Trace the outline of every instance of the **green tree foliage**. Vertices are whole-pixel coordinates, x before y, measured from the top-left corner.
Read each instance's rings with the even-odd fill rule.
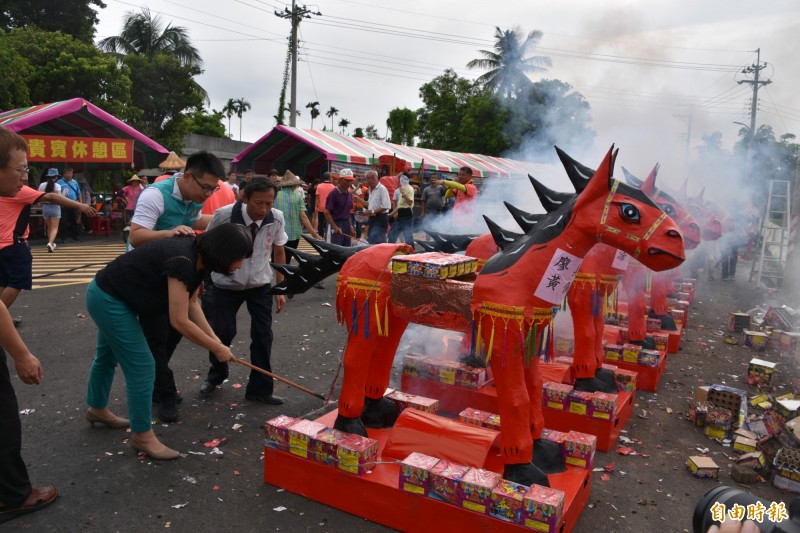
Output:
[[[106,7],[102,0],[4,0],[0,8],[0,29],[8,31],[15,28],[24,28],[34,26],[44,31],[53,32],[60,32],[71,36],[87,44],[93,44],[95,32],[95,27],[98,22],[97,12],[92,7],[102,8]]]
[[[339,121],[338,125],[341,129],[341,133],[345,135],[346,129],[350,126],[350,122],[347,118],[343,118]]]
[[[202,106],[194,110],[188,117],[190,122],[188,128],[188,132],[191,133],[222,138],[227,138],[226,129],[223,123],[224,113],[213,109],[209,114]]]
[[[410,146],[414,146],[415,138],[417,131],[417,118],[415,112],[407,108],[394,108],[389,113],[386,123],[392,134],[387,138],[388,142]]]
[[[191,121],[187,113],[202,106],[205,102],[204,92],[194,80],[194,76],[200,74],[200,68],[183,66],[178,59],[165,55],[157,55],[153,57],[132,54],[124,57],[124,63],[128,66],[133,83],[132,98],[133,104],[144,112],[142,116],[131,124],[137,129],[171,150],[179,151],[182,147],[182,139],[191,129]]]
[[[365,136],[363,128],[359,127],[356,127],[354,131],[353,137],[359,138],[363,138]]]
[[[241,142],[242,133],[241,135],[242,127],[242,117],[244,113],[251,109],[251,104],[243,98],[238,99],[234,100],[235,110],[235,115],[239,118],[240,124],[240,131],[239,139]]]
[[[234,99],[229,98],[226,103],[221,112],[227,117],[228,121],[228,137],[232,137],[230,121],[232,117],[236,111],[235,109],[236,105]]]
[[[12,30],[4,39],[29,66],[27,70],[28,101],[18,105],[46,103],[78,97],[82,97],[123,120],[129,120],[138,116],[138,110],[129,106],[132,87],[129,70],[91,45],[59,32],[48,32],[33,28]],[[11,74],[9,78],[14,79],[17,74]],[[4,70],[4,78],[10,71]]]
[[[417,127],[416,134],[419,140],[419,146],[443,150],[458,150],[461,145],[461,124],[466,111],[469,98],[481,92],[476,84],[467,79],[458,77],[453,69],[448,69],[444,73],[421,87],[419,93],[424,105],[417,113]]]
[[[32,68],[28,61],[21,56],[12,45],[8,36],[4,32],[0,32],[0,70],[3,74],[3,81],[0,85],[0,109],[5,110],[26,106],[31,103],[27,82],[32,72]]]
[[[191,43],[186,29],[182,27],[164,23],[160,16],[152,16],[149,9],[145,7],[139,13],[132,11],[126,13],[123,22],[123,27],[120,35],[108,37],[100,41],[98,45],[102,50],[123,55],[143,55],[151,58],[161,54],[177,58],[183,66],[201,68],[203,63],[198,51]]]
[[[319,116],[321,112],[318,107],[321,104],[317,101],[307,103],[305,107],[310,110],[311,122],[311,129],[313,129],[314,120]]]
[[[527,73],[543,72],[552,65],[550,58],[543,56],[529,56],[530,51],[538,44],[542,37],[542,32],[537,30],[531,31],[525,36],[520,28],[515,28],[511,30],[502,30],[496,26],[495,31],[495,44],[492,51],[479,50],[481,58],[472,60],[467,64],[468,68],[479,68],[487,71],[476,80],[489,89],[507,97],[515,97],[530,87],[532,81],[527,77]]]
[[[326,117],[327,117],[331,118],[332,124],[331,130],[329,131],[334,131],[334,125],[333,120],[336,115],[338,115],[339,111],[338,109],[332,106],[331,106],[327,112],[326,113]]]
[[[372,123],[364,129],[364,136],[369,139],[382,140],[381,136],[380,136],[376,127]]]

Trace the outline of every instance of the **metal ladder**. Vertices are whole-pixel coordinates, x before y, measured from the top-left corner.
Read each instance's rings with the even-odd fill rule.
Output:
[[[788,254],[791,215],[790,210],[791,201],[790,192],[790,181],[772,180],[769,183],[768,196],[759,236],[760,242],[760,254],[752,263],[750,275],[750,282],[763,283],[772,288],[781,287],[783,283],[785,266]]]

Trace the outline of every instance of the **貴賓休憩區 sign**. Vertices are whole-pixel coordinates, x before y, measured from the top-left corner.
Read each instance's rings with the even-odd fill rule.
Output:
[[[99,163],[128,163],[133,161],[133,139],[56,136],[32,135],[22,135],[28,143],[28,162],[76,162]]]

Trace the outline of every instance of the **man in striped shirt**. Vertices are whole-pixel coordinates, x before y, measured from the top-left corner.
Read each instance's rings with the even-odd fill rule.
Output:
[[[306,207],[298,188],[303,182],[289,171],[287,171],[280,182],[280,188],[275,201],[275,208],[283,212],[285,223],[285,228],[288,238],[286,247],[297,249],[304,227],[314,238],[321,240],[322,238],[313,227],[306,213]],[[291,255],[287,254],[287,263],[291,261]]]

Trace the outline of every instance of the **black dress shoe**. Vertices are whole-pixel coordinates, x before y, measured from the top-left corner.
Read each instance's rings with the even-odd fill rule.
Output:
[[[162,399],[157,411],[157,415],[160,420],[165,423],[170,423],[178,420],[178,414],[177,403],[174,397],[170,399]]]
[[[251,393],[246,393],[245,399],[249,401],[255,401],[264,403],[268,405],[282,405],[284,402],[283,398],[275,395],[268,396],[264,396],[259,394]]]
[[[217,385],[206,379],[202,385],[201,385],[199,393],[202,398],[206,398],[215,392]]]

